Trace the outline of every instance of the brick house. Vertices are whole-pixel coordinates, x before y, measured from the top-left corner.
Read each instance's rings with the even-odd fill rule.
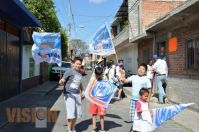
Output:
[[[190,0],[185,2],[168,13],[150,24],[145,28],[145,35],[138,38],[134,41],[138,42],[139,62],[145,62],[149,59],[152,54],[157,54],[160,58],[165,58],[168,64],[169,68],[169,74],[168,81],[167,94],[170,100],[174,102],[181,103],[195,102],[196,104],[192,108],[198,111],[199,105],[199,98],[197,94],[199,91],[199,69],[199,24],[198,25],[199,18],[199,0]]]
[[[152,43],[149,45],[147,45],[147,48],[142,44],[138,43],[137,39],[144,37],[148,37],[145,31],[145,27],[147,27],[150,23],[154,21],[158,18],[164,15],[185,1],[186,0],[132,0],[123,0],[123,2],[116,14],[115,19],[111,25],[112,29],[111,31],[118,59],[123,59],[124,61],[125,70],[132,74],[137,74],[137,70],[138,64],[144,62],[148,63],[149,56],[151,56],[153,52],[153,49],[152,44],[153,40],[151,40],[147,43]],[[107,57],[107,60],[112,59],[112,60],[116,60],[115,54]],[[128,23],[129,24],[124,27],[124,23]],[[139,50],[143,48],[141,47],[145,47],[143,50]],[[141,53],[143,52],[144,54]]]
[[[129,35],[128,16],[128,2],[127,0],[123,0],[123,2],[116,14],[115,17],[115,19],[111,25],[111,32],[117,56],[118,60],[122,59],[124,62],[124,66],[126,71],[130,74],[136,74],[137,70],[137,47],[134,46],[129,43]],[[106,60],[114,60],[116,63],[116,55],[111,55],[107,57],[106,56]]]
[[[167,93],[170,99],[175,102],[183,102],[181,103],[195,102],[196,105],[192,106],[198,110],[199,108],[199,95],[198,97],[199,89],[199,36],[199,23],[198,25],[199,17],[199,0],[189,0],[182,5],[176,8],[158,20],[153,23],[145,29],[148,34],[153,34],[153,39],[152,37],[153,42],[154,52],[158,54],[161,57],[165,57],[168,63],[169,69],[169,75],[168,82]],[[147,39],[141,42],[146,45]],[[161,48],[162,45],[165,48]]]
[[[153,42],[153,38],[152,35],[146,33],[146,27],[150,24],[156,20],[160,17],[164,16],[165,14],[169,12],[173,9],[182,4],[185,0],[138,0],[130,0],[128,1],[129,9],[129,42],[133,45],[137,45],[138,49],[138,64],[143,63],[148,63],[148,59],[151,57],[154,52]],[[143,43],[142,40],[144,39],[147,41]]]

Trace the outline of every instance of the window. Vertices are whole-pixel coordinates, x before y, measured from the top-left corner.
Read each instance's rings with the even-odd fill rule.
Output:
[[[147,48],[146,47],[143,51],[143,63],[144,63],[148,64],[150,58],[149,49]]]
[[[186,44],[187,50],[187,68],[190,69],[198,69],[199,65],[199,37],[195,38],[194,38],[187,40]]]
[[[160,42],[156,45],[158,45],[158,51],[157,54],[158,52],[158,57],[160,57],[162,59],[166,59],[166,42],[164,41],[162,42]]]
[[[34,76],[34,72],[35,66],[33,58],[29,58],[29,77],[33,77]]]

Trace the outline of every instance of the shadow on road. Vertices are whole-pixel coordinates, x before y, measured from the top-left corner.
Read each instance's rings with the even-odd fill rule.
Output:
[[[88,129],[89,125],[93,124],[92,123],[92,119],[88,119],[88,120],[81,121],[80,123],[76,124],[76,131],[80,132],[85,131]]]
[[[76,131],[81,132],[88,130],[89,125],[92,125],[92,119],[87,119],[89,120],[85,120],[76,125]],[[105,120],[104,124],[105,122],[105,130],[108,131],[111,129],[118,127],[122,127],[122,125],[117,123],[113,121],[109,121]],[[100,130],[100,122],[98,121],[96,125],[97,125],[97,130]]]
[[[122,119],[120,116],[112,114],[107,114],[106,117],[114,118],[121,119]]]
[[[60,110],[57,110],[51,109],[54,105],[62,93],[62,91],[60,90],[52,90],[48,93],[46,89],[42,91],[42,88],[43,84],[36,89],[32,89],[28,91],[27,92],[12,98],[0,104],[1,108],[0,109],[1,110],[0,117],[0,126],[2,121],[5,125],[4,125],[0,128],[2,132],[5,131],[26,132],[33,132],[37,131],[39,132],[43,132],[45,128],[45,131],[52,131],[57,121],[57,119],[60,115]],[[47,120],[47,125],[46,127],[42,128],[38,128],[34,125],[36,125],[36,119],[40,120],[40,117],[48,119]],[[44,107],[48,111],[42,113],[41,111],[37,111],[34,109],[38,108],[39,110],[39,107]],[[20,112],[15,112],[17,110]],[[7,115],[12,115],[11,117]],[[47,114],[47,116],[43,115]],[[15,113],[12,112],[14,111]],[[35,114],[36,116],[33,115]]]

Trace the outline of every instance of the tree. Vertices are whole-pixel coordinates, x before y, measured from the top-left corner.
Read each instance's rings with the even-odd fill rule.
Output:
[[[70,41],[70,46],[72,47],[73,51],[73,56],[76,56],[85,57],[86,54],[89,54],[89,47],[86,43],[79,39],[75,39]]]
[[[39,21],[40,19],[41,25],[41,29],[45,31],[46,32],[60,32],[61,34],[61,43],[62,59],[66,57],[67,53],[67,42],[68,40],[64,30],[62,29],[57,17],[56,14],[55,8],[53,0],[24,0],[25,5],[34,15]],[[39,31],[39,28],[32,28],[32,31],[30,31],[31,35],[33,31]],[[48,70],[48,76],[49,74],[51,69],[52,65],[49,65]],[[46,68],[44,63],[42,66],[41,64],[41,68],[44,67],[43,70],[47,69]]]
[[[25,6],[35,15],[38,20],[40,20],[41,24],[41,27],[44,31],[49,32],[56,32],[60,31],[60,27],[61,27],[59,22],[56,16],[56,13],[53,1],[51,0],[24,0]]]
[[[67,55],[67,40],[68,42],[67,36],[65,32],[65,30],[61,29],[61,26],[56,16],[55,6],[54,5],[53,0],[24,0],[25,5],[35,16],[39,21],[40,19],[41,24],[41,28],[46,32],[60,32],[61,34],[61,41],[62,59],[64,59]],[[37,28],[32,29],[36,31],[40,30]],[[32,34],[32,31],[31,32]]]
[[[68,40],[65,30],[61,29],[60,34],[61,32],[61,44],[62,56],[62,60],[66,59],[64,58],[67,57],[67,51],[68,47],[67,44]]]

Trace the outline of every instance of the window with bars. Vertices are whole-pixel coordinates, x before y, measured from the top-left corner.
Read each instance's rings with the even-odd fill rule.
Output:
[[[35,64],[33,58],[29,58],[29,77],[33,77],[34,76]]]
[[[199,37],[195,37],[197,38],[194,38],[187,40],[186,45],[187,61],[187,68],[190,69],[199,69]]]

